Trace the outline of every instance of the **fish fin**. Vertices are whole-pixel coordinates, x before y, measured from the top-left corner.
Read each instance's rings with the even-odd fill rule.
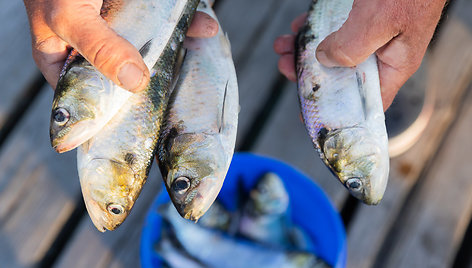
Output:
[[[225,120],[224,118],[225,114],[226,102],[227,96],[227,92],[229,80],[227,80],[225,87],[224,95],[223,98],[223,102],[221,111],[221,116],[219,116],[218,121],[217,120],[218,124],[219,133],[221,133],[223,128],[225,124]]]
[[[182,47],[178,53],[176,62],[174,66],[174,74],[180,74],[180,70],[185,59],[187,54],[187,49]]]
[[[174,72],[173,70],[174,75],[172,83],[170,88],[173,92],[175,88],[180,76],[180,71],[187,54],[187,49],[182,47],[178,53],[176,62],[175,63],[174,68]]]
[[[143,58],[147,55],[150,49],[153,39],[148,40],[140,49],[139,52]]]
[[[358,87],[361,102],[363,110],[364,120],[367,120],[367,113],[366,100],[364,84],[363,79],[359,71],[356,71],[356,75]]]
[[[90,148],[90,144],[91,140],[89,140],[85,142],[80,145],[80,146],[82,149],[84,153],[84,154],[88,154],[88,152]]]
[[[224,53],[225,51],[225,56],[232,58],[232,54],[230,41],[229,40],[228,34],[227,31],[224,35],[220,35],[221,42],[223,49]]]

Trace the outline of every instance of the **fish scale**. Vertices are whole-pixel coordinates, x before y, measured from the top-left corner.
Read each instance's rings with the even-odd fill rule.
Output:
[[[69,56],[60,76],[53,100],[50,128],[51,145],[60,153],[72,150],[93,136],[112,118],[131,96],[132,93],[118,86],[102,74],[80,55],[77,51],[73,50]],[[188,0],[105,0],[102,9],[102,15],[112,30],[127,40],[141,52],[144,62],[148,68],[152,68],[161,55],[182,15]],[[68,120],[56,121],[64,118]]]
[[[165,204],[158,208],[159,213],[165,221],[165,225],[169,225],[172,233],[179,242],[182,248],[195,259],[208,267],[242,268],[240,267],[257,268],[261,267],[268,268],[325,268],[332,267],[321,259],[310,253],[299,251],[287,251],[265,246],[239,238],[233,238],[221,232],[205,228],[181,218],[175,210],[170,204]]]
[[[77,153],[77,160],[81,187],[86,207],[93,222],[99,231],[112,230],[119,226],[127,217],[146,180],[154,157],[160,130],[167,104],[171,94],[174,80],[174,74],[179,65],[178,57],[186,31],[196,9],[199,0],[189,0],[185,7],[183,15],[159,59],[153,67],[150,82],[146,89],[139,93],[133,94],[112,119],[103,127],[101,131],[79,147]]]
[[[238,119],[238,88],[235,70],[228,39],[220,27],[217,35],[211,38],[187,38],[184,43],[186,54],[175,89],[169,103],[166,119],[163,125],[157,153],[161,172],[166,183],[166,187],[173,202],[179,212],[183,217],[197,221],[207,210],[216,198],[221,188],[230,164],[235,145]],[[207,0],[201,2],[198,10],[203,11],[217,19]]]
[[[339,180],[350,192],[354,196],[369,204],[376,204],[381,200],[387,184],[389,168],[388,143],[381,98],[379,76],[376,55],[371,55],[362,63],[354,67],[339,67],[329,68],[320,64],[315,55],[319,43],[330,34],[340,28],[347,19],[353,4],[353,0],[312,0],[306,23],[301,29],[297,38],[296,51],[298,93],[303,120],[308,133],[321,158]]]

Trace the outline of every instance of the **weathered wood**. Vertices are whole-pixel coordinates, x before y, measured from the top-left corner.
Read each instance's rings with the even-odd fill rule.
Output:
[[[309,176],[324,190],[339,210],[347,197],[347,191],[332,174],[317,154],[303,124],[300,119],[300,111],[295,83],[289,83],[285,88],[281,99],[279,105],[260,136],[260,140],[254,148],[254,152],[277,158],[290,164]]]
[[[36,68],[31,53],[31,48],[29,28],[25,10],[22,1],[1,1],[0,4],[0,57],[3,61],[0,65],[0,79],[1,83],[0,94],[0,128],[4,125],[6,118],[12,110],[15,105],[28,85],[32,83],[34,79],[39,73]]]
[[[427,89],[436,92],[435,109],[428,125],[423,135],[415,145],[406,153],[391,161],[391,171],[389,184],[384,199],[377,207],[362,206],[356,214],[348,231],[348,267],[371,267],[382,245],[392,242],[385,239],[393,223],[400,213],[404,200],[426,165],[435,154],[441,141],[447,134],[447,130],[458,113],[458,105],[463,99],[466,89],[472,79],[472,34],[459,20],[452,18],[445,25],[429,60]]]
[[[255,0],[251,1],[245,0],[240,0],[236,1],[232,0],[217,0],[219,2],[216,12],[223,29],[228,35],[231,45],[234,62],[240,62],[257,44],[258,40],[251,40],[254,36],[257,30],[264,26],[269,24],[274,18],[273,10],[278,8],[280,3],[282,0]]]
[[[43,89],[42,93],[28,112],[25,118],[15,130],[0,151],[0,216],[0,258],[3,267],[25,267],[33,265],[42,258],[63,225],[75,208],[75,201],[78,191],[78,181],[74,153],[58,154],[50,147],[48,128],[49,124],[49,113],[53,92],[50,87]]]
[[[472,95],[470,94],[459,119],[448,133],[445,142],[441,147],[439,154],[427,172],[425,180],[419,185],[420,189],[413,195],[406,210],[402,212],[401,218],[396,225],[401,225],[395,233],[395,240],[390,242],[391,254],[386,260],[382,261],[382,267],[451,267],[472,215],[472,181],[470,175],[472,171],[469,154],[472,150],[472,144],[469,139],[472,131]]]
[[[237,146],[240,146],[249,129],[250,125],[257,114],[263,108],[262,106],[272,89],[272,85],[279,74],[277,67],[278,57],[272,49],[275,38],[282,34],[291,33],[290,28],[290,24],[293,19],[303,12],[307,10],[309,4],[304,0],[293,0],[289,1],[284,1],[280,4],[273,0],[271,4],[277,4],[275,9],[270,9],[273,13],[270,17],[270,21],[266,23],[267,27],[261,32],[259,37],[255,43],[249,43],[249,46],[244,48],[245,52],[243,55],[247,58],[242,70],[237,65],[240,100],[241,110],[239,116],[239,121],[237,142]],[[247,4],[240,4],[239,12],[242,14],[249,12],[252,8],[253,2],[246,0]],[[258,28],[254,25],[247,29],[238,28],[237,31],[243,31],[247,33],[252,29]],[[262,14],[251,11],[251,16],[262,16]],[[239,20],[236,20],[233,24],[239,24]],[[261,1],[267,4],[267,1],[258,0],[257,2]]]

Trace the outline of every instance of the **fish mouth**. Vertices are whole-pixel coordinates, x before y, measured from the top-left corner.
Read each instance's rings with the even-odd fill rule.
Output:
[[[134,193],[132,185],[129,184],[130,181],[134,181],[135,173],[130,167],[122,163],[110,159],[94,158],[85,166],[79,169],[80,182],[85,204],[89,215],[96,228],[101,232],[108,230],[112,231],[122,224],[127,217],[134,203]],[[120,214],[114,214],[109,211],[109,204],[118,204],[123,208]]]
[[[93,200],[88,200],[84,199],[86,208],[92,221],[92,222],[97,229],[98,231],[102,232],[102,233],[107,231],[107,230],[111,231],[115,229],[117,226],[112,226],[111,224],[107,223],[107,219],[106,218],[102,216],[98,216],[98,215],[102,215],[102,210],[99,205],[98,203]]]
[[[388,179],[389,163],[389,155],[382,152],[387,148],[383,148],[380,140],[367,129],[360,127],[351,127],[325,131],[320,140],[320,144],[324,155],[323,160],[340,182],[349,190],[350,194],[364,203],[370,205],[375,205],[379,203],[383,197]],[[357,177],[362,178],[364,187],[362,191],[351,191],[346,185],[346,180],[351,177]]]
[[[95,133],[95,132],[89,130],[94,128],[91,125],[91,120],[86,120],[74,124],[66,129],[61,129],[63,130],[57,131],[51,130],[51,144],[54,149],[59,153],[63,153],[72,150],[76,148],[91,138]]]
[[[52,146],[56,152],[61,153],[67,152],[76,148],[81,145],[79,144],[81,143],[77,142],[65,144],[60,141],[55,140],[52,142]]]
[[[186,204],[184,199],[183,203],[178,203],[173,201],[176,208],[179,213],[183,218],[191,220],[197,222],[199,218],[203,216],[213,203],[216,199],[223,185],[224,179],[206,177],[200,181],[199,185],[193,189],[190,189],[188,194],[186,195],[185,199],[189,199]]]

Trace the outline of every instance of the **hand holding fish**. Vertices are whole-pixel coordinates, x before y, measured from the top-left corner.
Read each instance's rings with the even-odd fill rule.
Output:
[[[392,1],[377,0],[373,1],[359,0],[354,0],[352,9],[347,20],[341,28],[327,37],[317,48],[316,56],[321,63],[328,67],[341,66],[352,67],[364,61],[369,55],[376,53],[378,61],[384,111],[389,107],[399,89],[419,67],[428,45],[432,37],[446,0]],[[281,55],[278,65],[280,72],[292,81],[296,81],[294,53],[295,49],[295,34],[278,37],[274,43],[274,51]],[[296,33],[306,20],[306,13],[296,18],[292,23],[292,31]]]
[[[55,88],[61,70],[68,55],[70,47],[76,48],[92,65],[118,85],[133,92],[141,91],[148,84],[150,77],[149,71],[137,49],[131,44],[108,27],[107,22],[100,16],[100,12],[113,12],[113,3],[101,0],[77,0],[73,1],[65,0],[24,0],[31,28],[33,56],[40,70],[48,82]],[[218,24],[208,14],[197,12],[187,35],[193,37],[212,37],[218,32]]]

